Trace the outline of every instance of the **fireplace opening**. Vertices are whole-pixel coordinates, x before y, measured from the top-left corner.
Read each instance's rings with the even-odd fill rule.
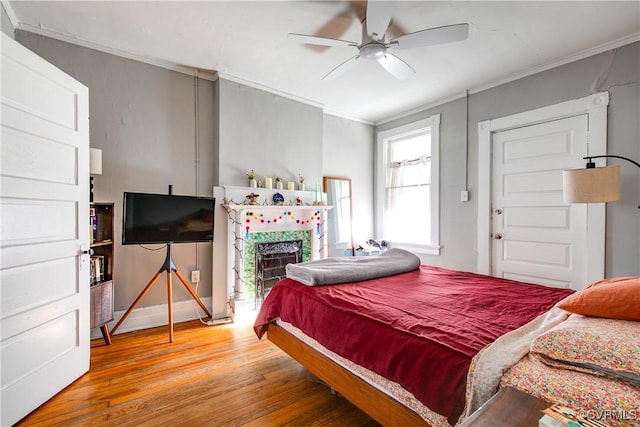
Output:
[[[256,308],[260,307],[265,298],[275,283],[286,276],[285,266],[290,263],[300,263],[302,260],[302,254],[303,244],[302,240],[256,243],[256,271],[255,302]]]

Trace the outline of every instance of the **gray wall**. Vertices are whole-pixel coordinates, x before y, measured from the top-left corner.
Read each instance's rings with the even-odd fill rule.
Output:
[[[18,30],[18,41],[89,87],[91,126],[91,146],[103,149],[103,175],[94,178],[96,201],[112,201],[116,203],[116,236],[121,234],[122,192],[129,191],[165,193],[171,183],[175,194],[211,196],[214,185],[247,186],[246,173],[253,168],[260,176],[280,176],[284,181],[297,180],[298,174],[305,176],[309,191],[329,173],[354,177],[354,191],[358,191],[354,213],[360,213],[364,219],[363,236],[372,236],[372,155],[373,127],[323,114],[322,109],[227,80],[210,81],[107,54]],[[165,251],[147,251],[137,246],[124,246],[116,244],[115,310],[125,310],[159,269],[164,259]],[[174,261],[185,277],[193,268],[201,269],[200,296],[210,296],[212,279],[212,249],[210,244],[182,244],[174,246]],[[157,285],[147,294],[138,307],[166,304],[166,287]],[[174,301],[189,300],[190,296],[179,286],[175,286]],[[225,315],[225,302],[213,301],[214,315]],[[196,97],[199,105],[199,114],[196,121],[195,108]],[[216,224],[216,237],[218,232],[226,224]],[[343,153],[350,157],[346,162]]]
[[[310,188],[325,175],[347,176],[353,179],[355,239],[361,242],[373,236],[373,198],[374,130],[371,126],[323,113],[320,108],[226,80],[215,82],[199,79],[190,76],[17,30],[16,40],[90,87],[91,146],[103,149],[103,175],[95,178],[95,200],[116,202],[116,234],[120,235],[122,191],[166,192],[169,184],[173,184],[175,194],[210,195],[214,185],[246,186],[246,172],[254,168],[258,174],[293,179],[300,173],[304,175]],[[441,239],[443,248],[441,257],[425,257],[425,263],[474,272],[476,268],[477,172],[477,122],[483,121],[608,90],[611,96],[609,111],[609,153],[640,160],[640,95],[639,82],[640,43],[621,48],[471,95],[469,99],[469,119],[466,123],[466,99],[461,99],[376,127],[376,132],[437,113],[441,114]],[[638,183],[640,174],[631,164],[622,164],[622,201],[607,204],[606,275],[640,275],[640,227]],[[158,269],[164,258],[164,251],[151,252],[136,246],[120,246],[116,245],[116,310],[125,310]],[[202,279],[198,292],[202,297],[211,295],[211,244],[185,244],[176,246],[174,257],[178,267],[184,274],[195,268],[201,269]],[[165,289],[159,285],[142,300],[141,307],[166,303]],[[459,202],[459,192],[468,178],[471,202]],[[176,287],[175,300],[189,300],[187,292]],[[465,160],[465,129],[468,124],[468,169]],[[198,121],[195,114],[195,99],[199,102]]]
[[[323,175],[347,177],[352,179],[353,233],[354,241],[356,245],[374,237],[373,230],[374,226],[373,193],[374,135],[373,126],[331,115],[325,115],[323,125]]]
[[[174,194],[211,196],[214,183],[217,137],[215,126],[215,82],[198,79],[199,121],[199,144],[196,148],[195,77],[17,30],[16,38],[22,44],[89,87],[90,103],[90,145],[103,151],[103,175],[94,177],[94,200],[115,202],[115,223],[117,243],[115,249],[115,310],[126,309],[160,268],[165,256],[165,250],[150,251],[137,246],[124,246],[120,244],[123,191],[144,192],[167,194],[168,185],[173,185]],[[211,261],[212,253],[210,244],[176,244],[172,253],[177,267],[188,279],[190,270],[197,268],[201,270],[201,284],[197,292],[202,296],[211,296]],[[138,307],[166,304],[166,289],[163,276],[161,284],[154,286]],[[180,286],[175,286],[175,301],[191,299],[189,294]],[[158,249],[158,244],[149,248]]]
[[[467,179],[477,181],[477,177],[466,177],[466,142],[465,137],[466,99],[459,99],[448,103],[380,125],[376,129],[376,133],[429,117],[434,114],[441,114],[440,121],[440,243],[442,247],[441,256],[434,256],[422,255],[423,262],[433,265],[468,271],[476,271],[476,256],[475,235],[477,216],[477,207],[475,202],[460,202],[460,191],[465,189]],[[469,157],[469,161],[477,161]]]
[[[261,180],[265,176],[273,177],[278,176],[285,182],[291,181],[298,182],[298,174],[302,174],[311,191],[315,182],[321,182],[322,174],[322,133],[323,113],[321,108],[299,102],[227,80],[221,79],[219,83],[220,110],[219,115],[219,152],[220,170],[219,181],[220,185],[248,186],[246,173],[253,169]]]
[[[478,122],[501,117],[585,96],[607,90],[610,95],[608,114],[608,154],[617,154],[640,162],[640,43],[635,43],[474,94],[469,97],[468,136],[469,140],[468,175],[471,202],[459,202],[459,190],[463,189],[465,178],[464,133],[460,134],[465,124],[465,99],[457,100],[378,126],[376,132],[390,128],[441,112],[441,242],[443,248],[441,257],[424,256],[424,261],[436,265],[470,271],[476,271],[476,236],[478,172]],[[606,247],[606,277],[640,275],[640,213],[637,207],[640,202],[640,169],[627,162],[610,159],[609,164],[621,164],[622,195],[620,201],[607,204]]]

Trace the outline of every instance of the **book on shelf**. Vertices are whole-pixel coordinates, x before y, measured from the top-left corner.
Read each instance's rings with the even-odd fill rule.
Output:
[[[96,210],[93,206],[89,210],[89,216],[90,238],[90,243],[93,244],[97,241],[97,221]]]
[[[90,282],[94,283],[106,280],[105,279],[105,257],[101,255],[91,255],[90,276]]]

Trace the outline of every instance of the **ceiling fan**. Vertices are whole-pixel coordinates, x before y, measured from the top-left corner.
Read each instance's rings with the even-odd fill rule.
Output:
[[[288,35],[304,43],[325,46],[352,47],[358,49],[358,53],[337,66],[324,76],[322,80],[329,80],[337,78],[353,66],[358,59],[376,60],[385,70],[398,79],[403,80],[415,74],[415,70],[401,59],[388,51],[430,46],[464,40],[468,37],[468,31],[469,27],[467,23],[451,25],[421,30],[400,36],[387,42],[385,40],[385,34],[389,26],[394,6],[393,2],[375,1],[369,1],[367,5],[366,17],[362,24],[362,38],[361,43],[350,41],[293,33]]]

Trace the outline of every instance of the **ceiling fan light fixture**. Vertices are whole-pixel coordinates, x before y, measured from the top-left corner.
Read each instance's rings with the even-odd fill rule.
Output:
[[[368,43],[370,44],[363,45],[360,49],[360,56],[365,59],[373,60],[377,60],[383,57],[386,53],[386,48],[383,44],[377,43]]]
[[[411,66],[391,53],[398,49],[409,49],[435,45],[463,40],[468,37],[469,24],[465,23],[426,29],[403,35],[394,39],[387,43],[386,35],[392,21],[392,15],[395,3],[391,1],[366,1],[366,16],[362,23],[362,34],[360,44],[350,41],[293,33],[289,34],[303,43],[324,46],[338,46],[354,48],[358,49],[358,55],[353,56],[336,67],[323,77],[323,80],[330,80],[336,78],[344,73],[346,69],[352,67],[355,61],[360,58],[378,62],[387,72],[400,80],[407,79],[416,73]],[[353,4],[361,2],[349,2]]]

